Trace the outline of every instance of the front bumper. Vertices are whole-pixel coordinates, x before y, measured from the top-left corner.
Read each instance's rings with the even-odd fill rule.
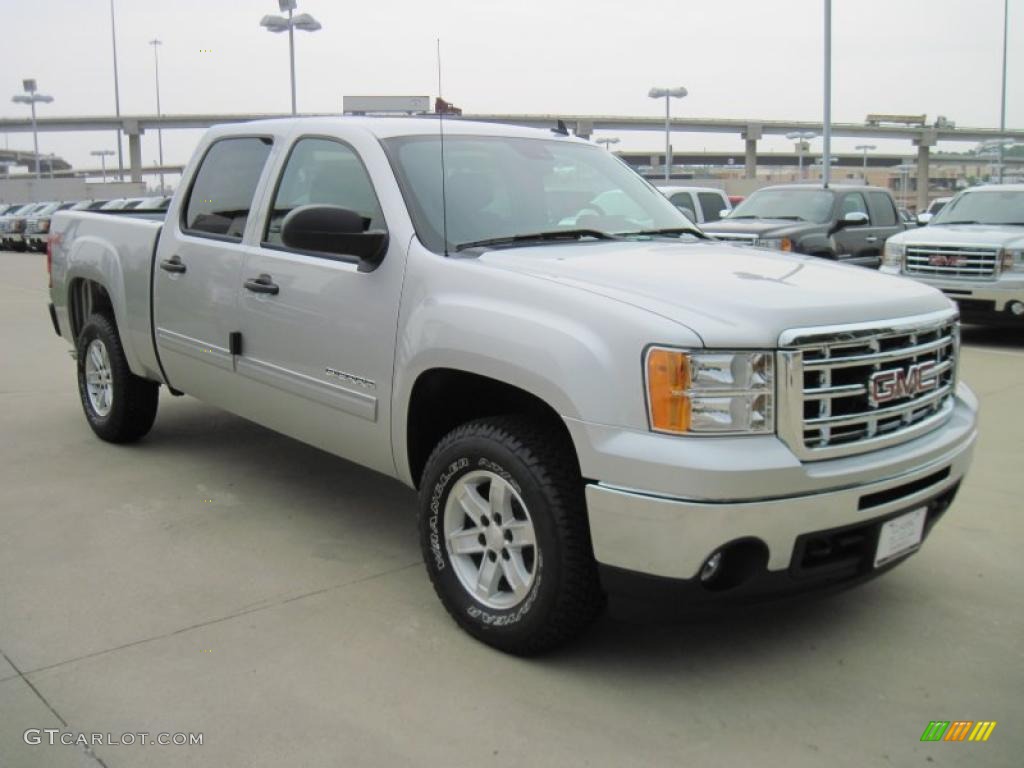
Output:
[[[695,580],[708,557],[728,543],[751,541],[765,552],[763,570],[772,575],[792,570],[807,535],[851,527],[871,527],[904,511],[932,505],[944,511],[943,499],[950,499],[970,466],[976,435],[976,399],[962,384],[952,418],[945,425],[922,437],[872,454],[787,467],[771,466],[778,460],[767,450],[758,469],[749,456],[737,455],[735,461],[692,476],[694,485],[686,497],[598,482],[586,486],[586,497],[595,558],[603,566],[649,576],[681,580]],[[772,477],[788,477],[789,491],[780,493]],[[717,487],[727,475],[731,475],[730,492]],[[824,479],[831,479],[830,487],[813,487]],[[716,497],[699,491],[717,490]],[[889,458],[879,465],[879,457]]]
[[[938,279],[911,274],[906,274],[895,268],[883,267],[881,271],[890,274],[898,274],[941,290],[947,296],[960,304],[967,311],[984,306],[990,311],[998,313],[1006,312],[1009,304],[1015,301],[1024,302],[1024,274],[1016,273],[1005,273],[997,279],[980,281],[964,280]]]

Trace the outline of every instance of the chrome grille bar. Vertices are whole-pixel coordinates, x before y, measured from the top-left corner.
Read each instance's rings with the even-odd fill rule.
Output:
[[[780,392],[779,434],[801,459],[809,460],[826,459],[866,452],[909,440],[937,427],[951,414],[955,392],[959,338],[956,314],[945,311],[922,317],[884,323],[793,330],[781,335],[779,357],[780,385],[788,390]],[[889,377],[902,383],[894,393],[881,387],[872,394],[873,381],[886,381]]]
[[[931,275],[982,279],[992,277],[996,272],[998,260],[998,249],[973,246],[919,245],[907,244],[904,260],[904,272],[910,274]]]

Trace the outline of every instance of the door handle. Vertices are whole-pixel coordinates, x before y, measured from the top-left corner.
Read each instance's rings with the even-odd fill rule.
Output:
[[[865,238],[865,242],[870,243],[874,243],[878,242],[879,237],[873,236],[869,236]]]
[[[183,263],[178,255],[174,255],[167,259],[160,261],[160,268],[165,271],[171,273],[185,273],[187,269],[185,264]]]
[[[244,286],[249,291],[260,294],[275,295],[279,293],[279,286],[273,282],[271,276],[267,274],[261,274],[256,278],[252,278],[245,281]]]

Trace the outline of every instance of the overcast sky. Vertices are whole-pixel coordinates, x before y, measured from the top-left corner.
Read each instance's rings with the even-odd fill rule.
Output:
[[[324,26],[318,33],[296,33],[299,111],[340,111],[343,94],[437,94],[435,38],[442,40],[445,97],[469,112],[659,115],[664,107],[645,96],[651,85],[686,85],[691,95],[673,104],[673,114],[706,117],[821,120],[823,0],[572,0],[376,0],[371,3],[336,0],[300,0],[299,10],[313,14]],[[944,115],[963,126],[998,127],[1004,0],[833,0],[833,120],[861,123],[869,112]],[[285,112],[290,108],[287,37],[268,33],[257,25],[263,14],[278,12],[275,0],[116,0],[121,114],[153,114],[155,109],[152,37],[161,37],[161,92],[163,113]],[[56,101],[38,108],[42,116],[114,114],[109,0],[4,0],[0,57],[0,116],[23,116],[28,108],[9,102],[27,76]],[[1024,127],[1024,0],[1011,0],[1007,126]],[[92,165],[88,150],[114,147],[113,134],[40,134],[40,151],[57,153],[77,165]],[[743,149],[738,136],[683,133],[672,138],[675,149]],[[166,161],[185,162],[196,140],[195,132],[164,132]],[[663,141],[657,133],[626,137],[620,147],[658,150]],[[145,164],[155,161],[156,133],[145,134],[143,148]],[[11,147],[31,149],[31,133],[3,137]],[[767,139],[761,145],[766,152],[790,146],[783,139]],[[905,142],[875,142],[884,150],[911,151]],[[864,140],[836,139],[836,150],[847,150]]]

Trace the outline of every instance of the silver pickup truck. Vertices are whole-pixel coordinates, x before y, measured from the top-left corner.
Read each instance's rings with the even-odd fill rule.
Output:
[[[964,321],[1022,326],[1024,322],[1024,184],[976,186],[960,193],[930,219],[928,225],[899,234],[887,241],[881,271],[890,274],[902,274],[939,289],[958,303]]]
[[[340,118],[279,120],[212,128],[202,140],[165,217],[66,212],[55,214],[49,251],[53,324],[76,351],[78,385],[87,421],[101,439],[120,443],[140,439],[154,424],[160,387],[199,398],[419,489],[419,525],[426,568],[444,606],[466,631],[499,649],[522,654],[537,653],[572,638],[601,612],[609,595],[629,599],[739,599],[849,585],[885,571],[912,554],[950,505],[968,468],[976,435],[976,398],[957,377],[958,317],[952,301],[925,285],[810,257],[749,249],[707,239],[668,200],[616,158],[592,144],[554,132],[446,120],[442,140],[437,119]]]

